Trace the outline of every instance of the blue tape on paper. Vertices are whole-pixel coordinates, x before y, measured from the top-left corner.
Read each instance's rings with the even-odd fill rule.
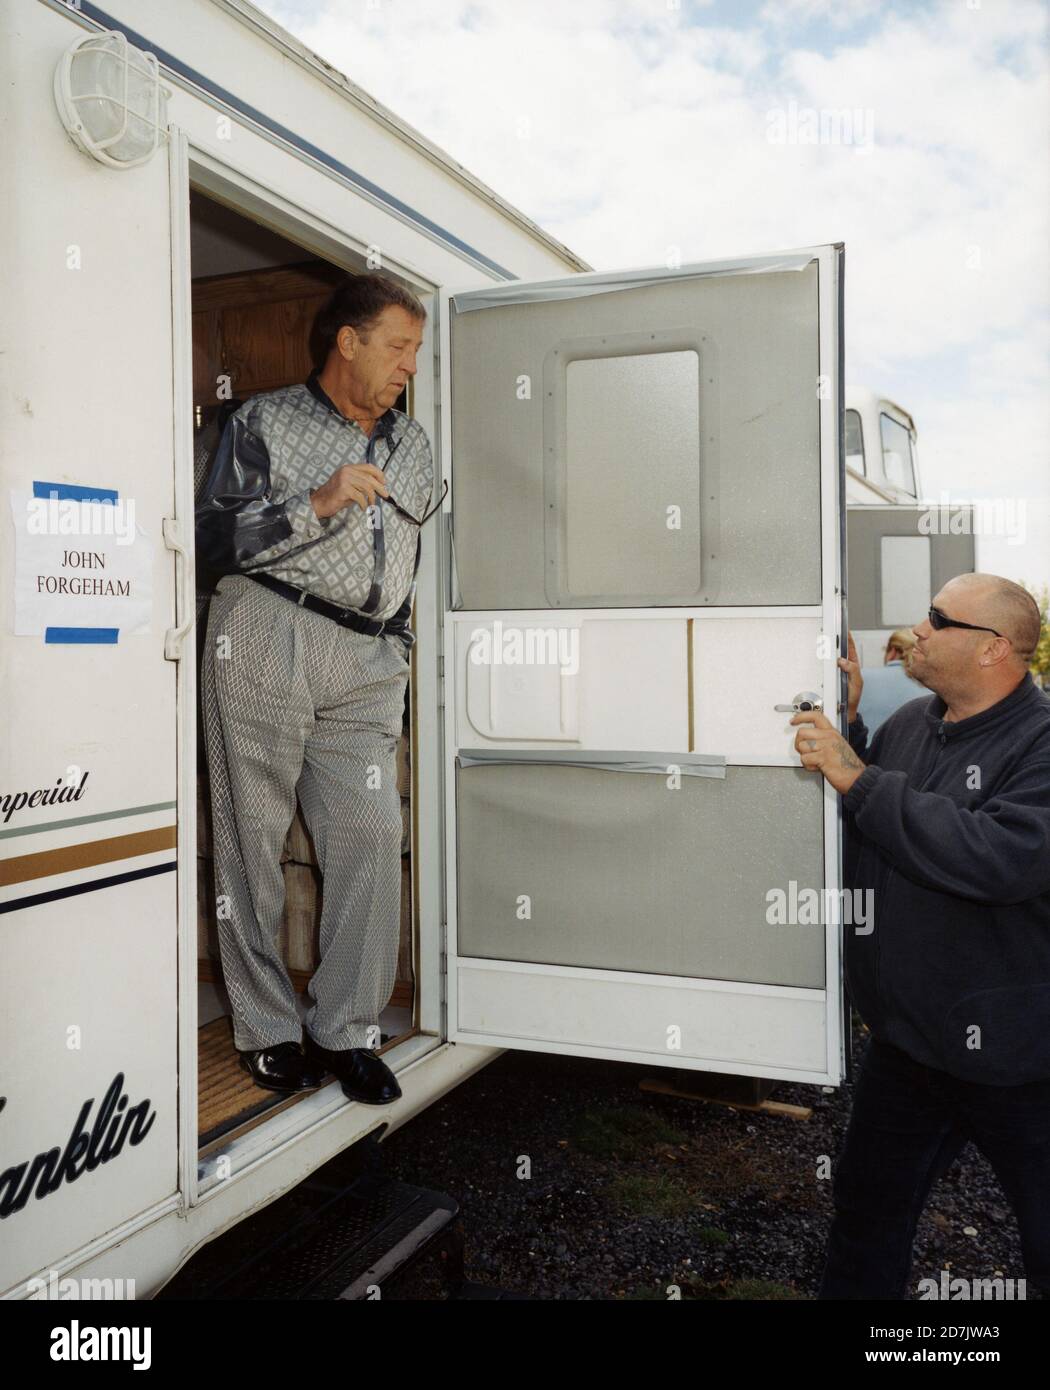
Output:
[[[81,485],[33,481],[33,498],[82,501],[91,501],[103,503],[116,503],[119,494],[117,490]]]
[[[86,644],[117,644],[119,628],[98,628],[46,627],[45,632],[45,644],[67,643]]]

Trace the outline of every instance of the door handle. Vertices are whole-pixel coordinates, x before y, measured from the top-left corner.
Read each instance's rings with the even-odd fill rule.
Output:
[[[791,704],[776,704],[773,708],[778,712],[794,713],[823,710],[823,700],[820,694],[813,692],[802,692],[795,695]]]
[[[178,626],[169,629],[165,632],[164,653],[165,660],[176,661],[181,659],[184,640],[195,620],[194,572],[183,539],[182,527],[178,518],[162,518],[162,533],[166,548],[175,553],[178,578],[178,590],[177,611],[183,620]]]

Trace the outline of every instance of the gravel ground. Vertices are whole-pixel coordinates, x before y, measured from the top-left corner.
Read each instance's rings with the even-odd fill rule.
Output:
[[[780,1085],[769,1098],[812,1108],[806,1121],[640,1091],[637,1082],[654,1071],[639,1066],[510,1051],[381,1144],[387,1172],[407,1182],[448,1192],[459,1201],[469,1279],[538,1299],[592,1300],[666,1298],[668,1285],[678,1285],[687,1299],[812,1299],[818,1286],[831,1210],[830,1180],[816,1177],[822,1154],[837,1157],[851,1104],[849,1085],[828,1094],[814,1086]],[[998,1183],[984,1158],[969,1146],[933,1190],[918,1230],[910,1287],[949,1268],[952,1277],[1019,1277],[1024,1273],[1015,1221]],[[383,1299],[425,1300],[445,1297],[436,1260],[429,1260],[384,1287]],[[854,1057],[858,1060],[866,1038],[861,1028],[854,1036]]]
[[[701,1074],[525,1052],[508,1052],[388,1138],[377,1148],[381,1170],[407,1183],[448,1193],[459,1203],[468,1280],[536,1300],[667,1299],[669,1285],[679,1285],[683,1298],[722,1300],[813,1299],[818,1286],[831,1214],[830,1179],[816,1176],[841,1151],[852,1087],[830,1092],[799,1085],[779,1085],[769,1098],[812,1109],[807,1121],[641,1091],[638,1082],[649,1076],[700,1081]],[[988,1164],[970,1145],[934,1188],[919,1226],[910,1286],[947,1268],[953,1278],[1023,1277],[1015,1219]],[[314,1211],[322,1198],[301,1186],[203,1249],[161,1294],[162,1299],[209,1298],[211,1286]],[[433,1253],[383,1288],[383,1300],[444,1300],[440,1263]],[[320,1182],[343,1186],[372,1160],[360,1144],[336,1157],[315,1175]],[[860,1029],[852,1041],[858,1061],[866,1038]]]

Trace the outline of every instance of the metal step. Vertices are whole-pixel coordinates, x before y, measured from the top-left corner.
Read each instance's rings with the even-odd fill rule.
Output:
[[[445,1233],[458,1212],[458,1203],[446,1194],[404,1184],[378,1174],[365,1173],[302,1221],[197,1296],[211,1300],[363,1300]]]

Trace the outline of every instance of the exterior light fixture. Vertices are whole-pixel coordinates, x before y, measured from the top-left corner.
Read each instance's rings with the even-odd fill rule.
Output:
[[[103,164],[115,168],[128,168],[146,163],[167,136],[167,100],[172,93],[160,84],[157,57],[129,44],[125,35],[117,30],[76,40],[62,57],[55,71],[54,86],[56,103],[65,128],[76,146]]]

